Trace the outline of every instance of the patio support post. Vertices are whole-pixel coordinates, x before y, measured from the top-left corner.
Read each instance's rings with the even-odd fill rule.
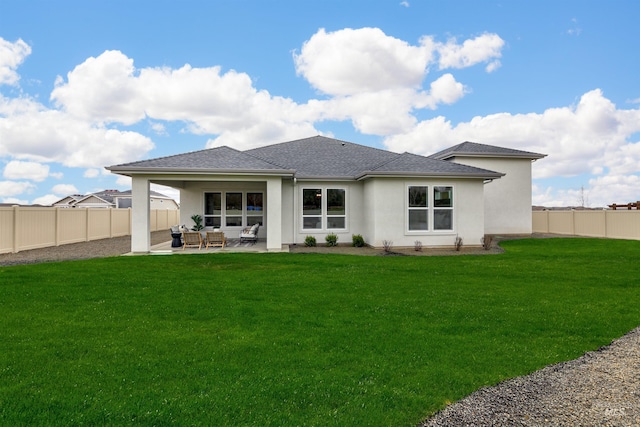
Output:
[[[278,177],[276,178],[268,178],[267,183],[266,214],[267,224],[267,243],[266,243],[268,251],[282,251],[282,179]]]
[[[132,179],[132,218],[131,241],[131,251],[134,253],[146,253],[150,252],[150,186],[149,179],[135,176]]]

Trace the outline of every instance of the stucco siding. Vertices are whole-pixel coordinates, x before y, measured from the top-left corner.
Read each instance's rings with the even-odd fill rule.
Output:
[[[413,247],[417,240],[425,247],[444,247],[453,245],[457,236],[462,237],[465,245],[480,246],[480,240],[484,234],[483,185],[480,180],[455,180],[415,179],[411,180],[380,178],[370,179],[366,184],[365,201],[368,211],[367,235],[371,236],[366,242],[375,247],[382,247],[385,240],[392,242],[393,247]],[[407,223],[408,211],[407,193],[409,186],[427,186],[431,189],[435,186],[453,186],[454,205],[453,210],[453,230],[437,231],[431,228],[426,231],[410,231]]]
[[[295,211],[295,238],[290,243],[303,244],[307,236],[312,236],[316,238],[317,244],[325,244],[325,237],[332,232],[338,236],[338,243],[351,243],[353,234],[363,234],[364,226],[362,202],[363,200],[363,185],[361,182],[345,181],[298,181],[293,191],[294,195],[294,204],[293,211]],[[320,189],[324,191],[327,189],[344,189],[346,192],[346,204],[345,229],[330,229],[326,228],[326,218],[323,214],[322,222],[324,227],[317,229],[307,229],[303,228],[303,189]],[[324,198],[326,193],[322,193]]]
[[[527,159],[483,158],[455,157],[455,162],[503,173],[506,175],[485,185],[484,197],[485,215],[485,230],[487,234],[530,234],[532,230],[532,198],[531,175],[531,160]]]

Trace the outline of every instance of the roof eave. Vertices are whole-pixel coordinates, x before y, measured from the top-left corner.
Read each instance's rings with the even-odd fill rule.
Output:
[[[295,177],[297,181],[354,181],[356,178],[353,176],[325,176],[317,175],[319,176],[305,175],[301,176],[297,175]]]
[[[170,175],[200,175],[204,174],[211,175],[248,175],[255,176],[259,175],[292,176],[295,174],[295,170],[274,169],[275,170],[263,169],[247,169],[243,170],[239,169],[196,169],[174,168],[152,168],[146,167],[134,168],[113,166],[104,168],[116,174],[129,176],[136,175],[159,175],[163,174]]]
[[[459,157],[467,157],[490,158],[502,158],[523,159],[536,160],[541,159],[548,156],[547,154],[529,153],[515,153],[511,154],[507,153],[487,153],[465,152],[452,152],[437,156],[432,158],[440,160],[448,160],[452,158]]]
[[[389,177],[414,178],[448,178],[471,179],[498,179],[505,175],[504,173],[470,173],[442,172],[438,173],[430,172],[392,172],[370,171],[366,171],[356,177],[356,180],[361,180],[380,177],[380,178]]]

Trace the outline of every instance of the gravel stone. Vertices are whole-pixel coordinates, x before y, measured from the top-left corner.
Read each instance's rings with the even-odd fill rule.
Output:
[[[123,255],[131,251],[131,236],[124,236],[122,237],[112,238],[89,241],[44,248],[35,249],[23,251],[16,253],[10,253],[0,254],[0,266],[4,266],[73,260],[115,256]],[[166,230],[151,232],[151,244],[153,245],[165,242],[171,240],[170,232]]]
[[[549,366],[526,376],[511,379],[492,387],[482,388],[462,400],[447,407],[420,425],[420,427],[457,426],[640,426],[640,326],[623,337],[596,351],[586,353],[578,359]]]

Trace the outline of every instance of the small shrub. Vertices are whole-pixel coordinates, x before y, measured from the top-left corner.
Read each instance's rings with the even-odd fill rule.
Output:
[[[305,246],[310,247],[314,247],[317,245],[316,240],[317,239],[313,236],[306,236],[305,241]]]
[[[385,252],[391,252],[392,248],[393,242],[388,240],[383,240],[383,248]]]
[[[488,250],[490,250],[492,245],[493,240],[493,236],[489,235],[485,235],[481,238],[481,242],[483,249]]]
[[[352,245],[355,247],[363,247],[365,244],[365,242],[362,236],[358,234],[359,235],[352,235]]]
[[[457,236],[456,235],[455,242],[455,249],[456,251],[460,251],[462,246],[463,246],[463,240],[461,237]]]
[[[337,246],[338,236],[332,232],[325,237],[325,239],[327,246],[331,247],[333,246]]]
[[[422,242],[418,240],[417,239],[414,243],[414,250],[420,252],[422,251]]]

